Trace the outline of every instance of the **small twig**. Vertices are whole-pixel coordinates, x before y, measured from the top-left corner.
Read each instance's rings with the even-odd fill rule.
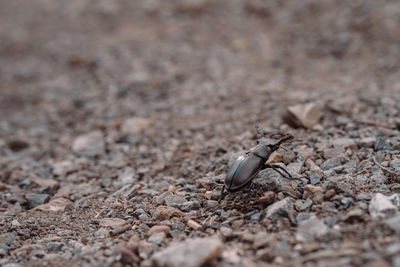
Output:
[[[394,180],[397,180],[399,174],[386,168],[379,163],[376,159],[377,158],[373,157],[373,160],[376,165],[384,171],[385,171],[391,175],[392,179],[394,178]]]
[[[365,172],[367,172],[367,170],[365,169],[362,170],[354,174],[354,176],[357,176]]]

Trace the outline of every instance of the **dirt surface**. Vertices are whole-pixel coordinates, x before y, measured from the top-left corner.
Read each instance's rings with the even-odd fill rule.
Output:
[[[361,1],[271,1],[253,0],[215,1],[201,0],[95,1],[1,0],[0,8],[0,265],[7,266],[139,266],[198,266],[205,264],[216,266],[304,265],[309,266],[400,266],[400,134],[400,2],[373,0]],[[261,125],[266,131],[278,130],[293,134],[298,141],[286,145],[270,160],[282,163],[294,178],[288,179],[269,169],[260,172],[251,185],[218,199],[231,156],[254,147],[257,138],[254,125]],[[298,127],[284,115],[287,108],[296,106],[293,116],[299,116],[308,128]],[[311,117],[307,116],[304,103],[312,107]]]

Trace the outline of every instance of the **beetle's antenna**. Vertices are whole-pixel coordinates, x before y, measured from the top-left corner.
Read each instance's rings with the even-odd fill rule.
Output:
[[[279,140],[278,144],[280,145],[285,142],[294,138],[293,136],[289,134],[290,135],[288,135],[285,137]]]

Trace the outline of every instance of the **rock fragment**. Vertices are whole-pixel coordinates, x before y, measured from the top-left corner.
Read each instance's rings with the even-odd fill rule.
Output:
[[[162,220],[166,220],[172,217],[181,217],[184,215],[180,210],[173,207],[165,206],[160,206],[156,208],[153,214],[153,216],[155,219]]]
[[[73,142],[72,147],[73,152],[80,154],[91,156],[99,155],[103,153],[104,153],[105,150],[104,137],[102,132],[98,130],[90,132],[90,133],[78,136]]]
[[[397,211],[397,207],[391,202],[389,198],[384,195],[380,193],[377,193],[371,200],[369,206],[369,211],[372,217],[374,218],[383,217],[388,213],[393,213]]]
[[[288,107],[285,114],[283,116],[283,121],[288,124],[294,127],[298,127],[311,128],[319,122],[321,118],[321,113],[319,108],[316,104],[312,103],[302,104]]]
[[[219,239],[211,237],[212,238],[199,238],[192,240],[176,244],[171,245],[163,250],[154,254],[151,259],[153,266],[166,267],[199,267],[217,258],[221,255],[223,246],[222,242]]]
[[[335,158],[331,158],[325,161],[320,167],[322,170],[328,170],[335,167],[340,165],[341,163],[341,162],[340,158],[339,158],[333,157]]]
[[[280,201],[276,202],[268,207],[266,210],[266,216],[267,218],[273,220],[271,221],[276,221],[284,217],[289,218],[290,222],[295,222],[295,217],[296,219],[294,208],[294,199],[289,197],[286,197]]]
[[[26,196],[26,198],[28,202],[29,208],[31,209],[43,204],[49,201],[50,197],[48,194],[42,194],[32,193],[28,193]]]

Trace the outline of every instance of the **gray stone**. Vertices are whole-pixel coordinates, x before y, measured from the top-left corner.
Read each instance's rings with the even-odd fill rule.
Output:
[[[26,196],[26,198],[28,202],[29,208],[31,209],[43,204],[47,203],[48,202],[50,198],[48,194],[44,194],[28,193]]]
[[[266,210],[266,217],[272,221],[276,221],[283,217],[289,218],[291,222],[295,223],[296,214],[295,216],[294,203],[294,199],[289,197],[286,197],[280,201],[276,202],[269,206]]]
[[[331,158],[327,160],[319,167],[323,170],[328,170],[337,166],[341,165],[341,161],[340,158]]]
[[[311,184],[315,185],[316,184],[320,183],[321,177],[318,173],[313,173],[312,175],[311,173],[310,180]]]
[[[314,215],[312,215],[309,219],[301,221],[299,224],[298,231],[296,238],[299,241],[311,241],[315,239],[319,239],[326,235],[328,233],[329,229],[325,224],[324,222]]]
[[[154,254],[151,259],[153,266],[178,267],[199,267],[217,258],[221,255],[223,247],[223,243],[217,238],[198,238],[193,240],[192,240],[175,244],[172,244],[168,247]]]
[[[169,196],[165,197],[165,202],[167,206],[171,206],[176,208],[180,208],[187,200],[185,198],[175,195],[167,195]]]
[[[369,211],[372,217],[375,218],[379,217],[383,217],[388,213],[393,213],[397,211],[397,207],[392,203],[388,197],[380,193],[378,193],[374,195],[374,196],[371,200],[369,206]]]
[[[374,145],[374,150],[377,151],[388,150],[392,150],[392,149],[391,145],[386,142],[382,137],[378,137],[375,142]]]

